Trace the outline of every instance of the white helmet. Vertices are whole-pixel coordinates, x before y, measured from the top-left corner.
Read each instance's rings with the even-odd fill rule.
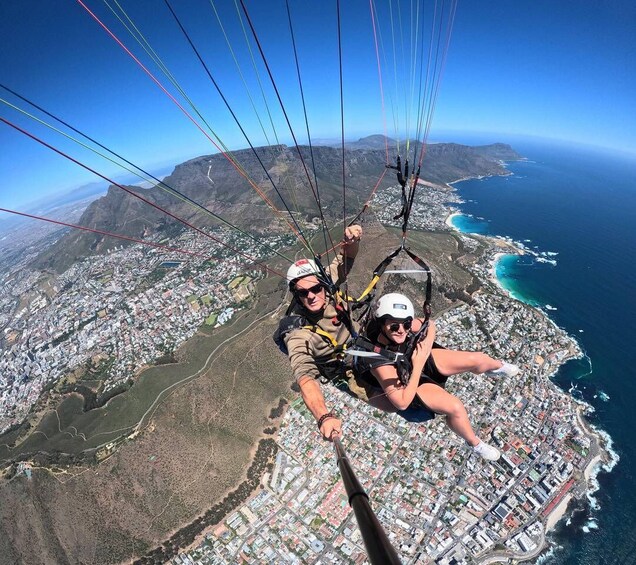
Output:
[[[388,317],[396,319],[405,319],[409,318],[413,319],[415,316],[413,304],[406,296],[398,293],[390,293],[380,297],[376,303],[375,318],[379,319],[381,318]]]
[[[293,282],[300,278],[311,275],[319,275],[319,270],[314,260],[305,258],[297,261],[289,267],[286,276],[287,281],[291,286]]]

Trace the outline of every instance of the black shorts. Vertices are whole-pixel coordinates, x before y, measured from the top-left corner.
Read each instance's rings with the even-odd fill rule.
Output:
[[[427,359],[420,379],[420,384],[431,382],[443,388],[449,376],[442,375],[439,371],[434,361],[432,352]],[[446,348],[434,342],[432,348],[433,349],[446,349]]]

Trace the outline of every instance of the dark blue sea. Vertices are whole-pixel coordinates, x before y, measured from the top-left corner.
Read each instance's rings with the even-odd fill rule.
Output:
[[[617,156],[603,150],[583,149],[579,146],[556,146],[551,142],[507,140],[528,161],[508,163],[511,176],[464,181],[455,185],[466,202],[460,206],[463,216],[456,217],[454,223],[459,230],[510,237],[536,253],[518,258],[508,257],[499,263],[497,273],[500,281],[515,297],[543,308],[556,323],[579,341],[587,358],[566,363],[554,379],[565,390],[586,400],[596,410],[588,418],[594,426],[608,433],[612,441],[612,449],[621,458],[610,472],[600,472],[597,478],[599,489],[584,503],[579,505],[569,521],[564,518],[551,536],[555,548],[539,562],[553,564],[636,564],[636,225],[636,157]]]

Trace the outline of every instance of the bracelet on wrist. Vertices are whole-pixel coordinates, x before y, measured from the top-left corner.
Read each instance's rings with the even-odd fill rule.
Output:
[[[318,420],[317,423],[318,428],[320,429],[323,423],[330,418],[335,419],[335,414],[331,411],[329,411],[321,416]]]

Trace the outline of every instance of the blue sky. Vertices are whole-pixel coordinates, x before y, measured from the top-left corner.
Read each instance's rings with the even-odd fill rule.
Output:
[[[493,0],[487,3],[460,0],[434,117],[432,139],[451,141],[467,133],[484,132],[490,141],[506,141],[509,136],[526,135],[560,139],[636,153],[636,6],[627,0],[566,2]],[[0,21],[0,82],[60,117],[137,164],[149,169],[215,151],[214,147],[76,1],[23,0],[3,3]],[[289,0],[313,138],[340,138],[336,1]],[[164,3],[158,0],[118,0],[222,140],[231,149],[247,145]],[[369,5],[367,0],[342,1],[345,132],[348,139],[384,131]],[[96,180],[95,176],[0,122],[0,207],[20,208],[32,200]],[[217,22],[210,0],[170,1],[254,145],[267,143]],[[306,141],[284,0],[245,0],[300,143]],[[0,102],[0,115],[108,176],[121,175],[121,170]],[[232,0],[214,0],[263,123],[269,122]],[[384,0],[375,0],[388,61],[382,61],[387,113],[391,108],[391,98],[409,91],[408,66],[399,56],[396,84],[390,44],[390,21]],[[101,0],[83,0],[165,85],[169,84]],[[288,145],[292,140],[261,62],[257,63],[279,139]],[[0,97],[28,111],[34,110],[0,88]],[[408,28],[410,2],[402,0],[402,28]],[[270,126],[266,131],[270,143],[275,140]],[[399,23],[395,12],[395,31]]]

